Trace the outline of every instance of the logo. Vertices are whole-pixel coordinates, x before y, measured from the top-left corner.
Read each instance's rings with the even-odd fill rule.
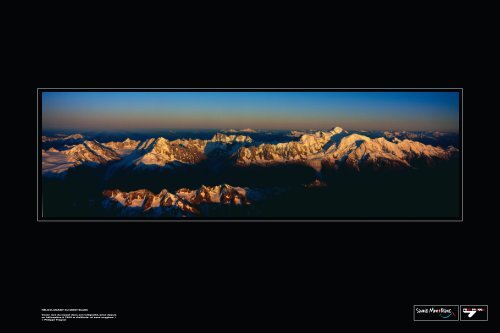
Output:
[[[414,305],[414,321],[459,321],[459,305]]]
[[[465,313],[467,313],[469,318],[470,318],[478,311],[476,310],[471,308],[471,310],[468,310],[468,308],[464,308],[463,311]]]
[[[488,306],[486,305],[461,305],[460,318],[461,321],[487,321],[488,319]]]

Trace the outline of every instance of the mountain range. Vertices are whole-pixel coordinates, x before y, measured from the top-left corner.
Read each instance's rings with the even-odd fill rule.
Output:
[[[203,206],[212,204],[221,205],[251,205],[250,199],[255,200],[259,200],[260,196],[258,192],[247,188],[235,187],[226,184],[214,186],[202,186],[197,189],[192,189],[182,188],[173,193],[164,188],[157,195],[147,189],[143,189],[127,192],[123,192],[117,189],[103,191],[103,196],[108,199],[104,203],[104,207],[118,209],[121,215],[132,215],[146,213],[155,216],[188,217],[200,215],[200,210]]]
[[[80,134],[75,134],[69,135],[59,134],[57,135],[52,137],[48,136],[42,136],[42,142],[65,141],[75,141],[84,139],[84,136]]]
[[[41,148],[43,204],[44,215],[54,217],[105,217],[192,218],[316,217],[377,216],[381,217],[404,216],[425,217],[454,216],[458,210],[457,202],[459,165],[457,144],[443,146],[448,142],[458,142],[451,134],[433,133],[353,131],[335,127],[329,130],[265,131],[260,130],[253,134],[209,131],[187,131],[176,135],[135,133],[129,138],[122,133],[49,136],[62,139],[44,142]],[[427,140],[437,144],[426,144],[423,139]]]
[[[415,160],[423,160],[430,164],[434,160],[447,160],[454,156],[459,150],[452,146],[446,148],[430,145],[408,139],[401,140],[396,136],[385,135],[374,139],[357,133],[351,133],[339,127],[335,127],[329,131],[320,131],[308,133],[293,132],[299,137],[288,142],[274,143],[256,142],[250,136],[244,135],[217,133],[209,140],[193,139],[184,139],[168,140],[162,137],[139,140],[112,141],[103,143],[93,140],[89,140],[60,150],[53,148],[42,150],[42,175],[63,175],[68,169],[82,164],[95,165],[117,162],[117,167],[126,168],[157,168],[174,167],[180,164],[195,165],[205,160],[227,161],[236,166],[265,165],[273,165],[290,163],[307,165],[320,172],[323,165],[351,167],[358,170],[363,165],[379,168],[385,167],[412,168]],[[67,137],[84,137],[79,135]]]

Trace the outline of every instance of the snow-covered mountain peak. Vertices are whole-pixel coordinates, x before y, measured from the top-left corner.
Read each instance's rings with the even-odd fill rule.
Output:
[[[159,137],[153,142],[151,152],[157,153],[160,154],[167,154],[171,152],[171,146],[170,141],[162,137]]]
[[[354,134],[349,135],[341,138],[339,147],[342,146],[349,146],[356,143],[356,142],[363,141],[371,141],[372,139],[366,136],[354,133]],[[380,138],[381,139],[385,140],[386,139]]]
[[[339,134],[343,132],[344,131],[343,128],[337,126],[337,127],[332,128],[330,131],[331,133],[335,134]]]
[[[69,161],[80,162],[87,162],[104,163],[108,161],[121,159],[119,155],[111,149],[103,145],[95,140],[91,141],[87,140],[80,144],[79,144],[67,150],[61,151],[61,153],[67,156]]]
[[[103,145],[114,150],[121,155],[125,155],[129,153],[133,150],[137,148],[140,143],[140,141],[132,140],[128,138],[122,142],[117,141],[113,141],[105,143],[103,143]]]
[[[58,175],[63,174],[70,168],[83,164],[96,165],[103,164],[120,159],[120,155],[112,149],[94,140],[94,141],[87,140],[66,150],[60,151],[54,148],[45,151],[42,162],[42,174],[51,175]]]
[[[210,141],[213,142],[232,143],[236,142],[241,143],[247,142],[245,143],[250,143],[253,141],[250,136],[240,135],[227,135],[223,133],[216,133],[212,138]]]
[[[176,140],[172,142],[160,136],[159,138],[146,140],[146,141],[139,145],[140,156],[134,160],[133,164],[137,166],[164,167],[166,164],[177,161],[182,163],[193,164],[201,161],[204,157],[203,150],[203,146],[198,144],[198,141],[180,140]]]
[[[69,136],[64,137],[64,140],[71,140],[71,139],[75,140],[79,139],[83,139],[85,137],[81,134],[77,133],[78,134],[67,135]]]
[[[253,133],[257,133],[257,131],[253,129],[249,128],[244,128],[246,129],[243,129],[239,132]]]

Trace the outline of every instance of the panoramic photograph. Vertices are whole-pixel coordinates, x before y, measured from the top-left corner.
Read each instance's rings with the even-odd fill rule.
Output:
[[[42,89],[39,93],[39,220],[129,220],[148,221],[201,220],[270,221],[277,220],[461,220],[461,184],[460,91],[329,91],[108,91],[54,91]]]

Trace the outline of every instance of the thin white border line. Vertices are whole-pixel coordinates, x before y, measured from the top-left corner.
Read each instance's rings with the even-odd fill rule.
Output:
[[[442,304],[434,305],[422,305],[418,304],[420,305],[413,305],[413,321],[416,322],[455,322],[460,321],[460,305],[440,305]],[[455,320],[438,320],[440,319],[432,320],[416,320],[415,317],[416,308],[417,306],[424,307],[450,307],[455,306],[458,308],[457,319]]]
[[[66,90],[70,91],[78,89],[84,89],[107,90],[186,90],[190,89],[197,90],[235,90],[276,90],[280,89],[287,90],[330,90],[328,91],[338,90],[391,90],[389,89],[396,90],[462,90],[462,92],[464,88],[460,87],[440,88],[442,87],[434,88],[355,88],[357,87],[349,88],[326,88],[322,87],[316,88],[289,88],[285,87],[277,88],[247,88],[243,87],[237,88],[234,87],[230,88],[220,88],[222,87],[214,88],[186,87],[182,88],[125,88],[121,87],[113,88],[89,88],[81,87],[79,88],[37,88],[37,91],[41,89],[44,90]]]
[[[460,116],[460,121],[459,125],[460,127],[459,134],[461,138],[460,146],[461,168],[461,222],[465,221],[464,220],[464,165],[463,145],[464,131],[464,126],[463,117],[464,109],[463,94],[464,96],[463,88],[461,88],[461,93],[460,91],[461,99],[461,107],[459,108]]]
[[[36,205],[37,217],[37,223],[39,220],[40,215],[39,212],[39,208],[40,204],[39,199],[39,163],[40,165],[39,156],[39,140],[40,142],[39,133],[39,116],[40,118],[39,111],[39,101],[38,103],[39,95],[39,88],[37,88],[36,97],[36,119],[37,127],[36,148],[37,146],[36,154],[37,174],[37,201]],[[43,215],[42,213],[42,217],[43,219]],[[43,207],[43,202],[42,205]]]
[[[396,222],[464,222],[464,195],[463,190],[464,186],[463,167],[463,114],[464,110],[463,95],[463,87],[441,88],[323,88],[233,88],[194,88],[190,87],[184,88],[95,88],[41,88],[37,88],[37,222],[64,222],[68,221],[77,222],[166,222],[317,222]],[[400,220],[378,220],[374,219],[368,220],[343,220],[339,219],[325,220],[289,220],[285,219],[277,220],[243,220],[239,219],[225,220],[206,220],[198,219],[194,220],[190,219],[182,220],[121,220],[117,219],[113,220],[49,220],[43,219],[43,202],[42,205],[42,220],[40,219],[39,210],[39,119],[40,113],[38,108],[39,104],[38,98],[39,90],[63,90],[72,91],[79,89],[112,90],[120,89],[123,90],[184,90],[190,89],[197,90],[218,90],[227,89],[235,91],[238,90],[276,90],[280,89],[293,90],[325,90],[329,91],[340,90],[379,90],[381,91],[394,89],[403,90],[461,90],[461,130],[459,134],[461,135],[461,146],[460,150],[462,167],[461,170],[462,184],[461,199],[462,203],[461,212],[461,219],[437,220],[402,219]]]
[[[45,219],[38,222],[64,222],[68,221],[77,222],[232,222],[236,221],[243,222],[305,222],[303,221],[312,222],[396,222],[400,223],[401,221],[406,222],[448,222],[453,223],[460,222],[457,220],[330,220],[326,219],[322,220],[298,220],[289,220],[285,219],[277,220],[266,220],[262,219],[258,220],[239,220],[235,219],[227,220],[216,220],[188,219],[182,220],[174,219],[170,220],[166,219],[134,220],[136,219],[126,220],[118,220],[120,219],[112,220],[70,220],[66,219],[56,220],[45,220]]]

